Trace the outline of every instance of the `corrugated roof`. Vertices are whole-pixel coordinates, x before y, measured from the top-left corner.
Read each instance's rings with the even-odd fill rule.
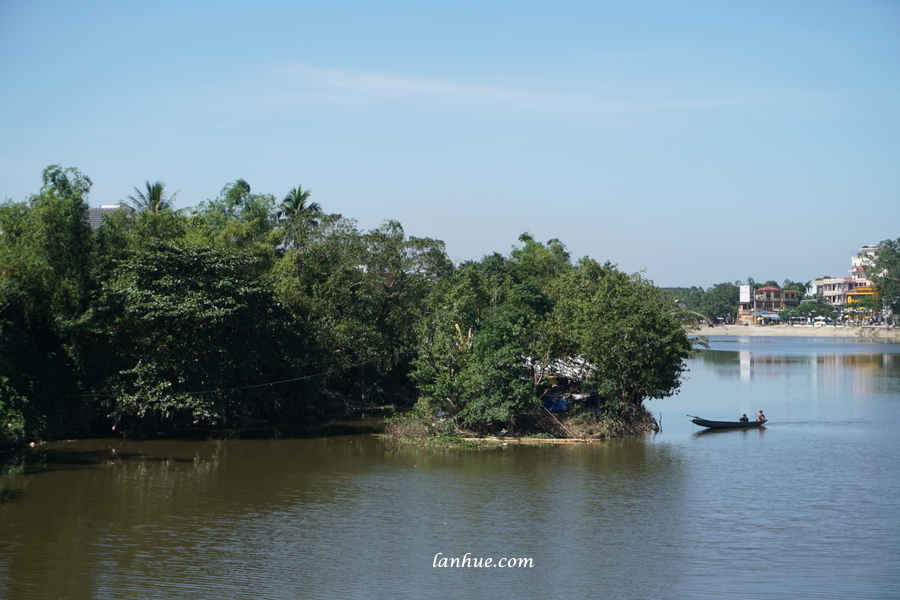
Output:
[[[99,228],[105,215],[106,215],[116,210],[119,210],[123,207],[117,206],[105,205],[99,208],[88,208],[88,222],[91,228],[95,230]]]

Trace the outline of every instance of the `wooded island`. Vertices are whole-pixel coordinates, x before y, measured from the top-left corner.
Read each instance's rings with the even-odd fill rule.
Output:
[[[318,423],[341,415],[353,407],[390,404],[410,409],[392,421],[397,436],[431,436],[451,433],[572,435],[573,427],[585,435],[609,435],[648,428],[653,421],[642,409],[643,399],[668,397],[677,391],[692,345],[673,297],[642,277],[586,257],[574,262],[560,240],[538,241],[524,233],[508,256],[497,253],[455,266],[440,240],[407,236],[396,220],[362,232],[351,218],[325,213],[300,186],[282,198],[254,193],[243,179],[226,185],[217,197],[185,210],[173,211],[163,183],[147,183],[93,230],[87,222],[90,179],[76,169],[53,165],[44,170],[41,190],[24,202],[5,201],[0,213],[0,445],[16,445],[28,440],[107,434],[143,435],[180,428],[236,428],[254,424]],[[552,414],[544,402],[553,394],[585,402]]]

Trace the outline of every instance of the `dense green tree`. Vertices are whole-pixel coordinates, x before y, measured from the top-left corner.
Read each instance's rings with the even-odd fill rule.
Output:
[[[546,244],[536,241],[530,233],[524,233],[518,237],[523,246],[514,247],[510,255],[510,262],[517,272],[517,277],[520,281],[529,280],[545,285],[554,278],[571,269],[570,255],[564,244],[557,239],[551,239]]]
[[[560,278],[555,284],[558,299],[553,316],[558,327],[565,332],[577,357],[584,362],[587,372],[586,383],[615,404],[641,404],[644,399],[668,397],[678,391],[692,345],[669,296],[638,275],[626,275],[609,263],[603,265],[585,257],[572,272]]]
[[[895,320],[900,312],[900,237],[896,240],[884,240],[879,245],[879,251],[876,258],[868,268],[869,277],[874,281],[882,305],[891,309]]]
[[[0,376],[0,449],[9,446],[13,446],[24,440],[26,433],[26,415],[28,411],[28,403],[26,398],[20,394],[18,390],[6,377]]]
[[[130,252],[103,287],[74,336],[73,349],[77,352],[83,372],[94,375],[93,387],[104,391],[107,415],[115,420],[124,419],[134,428],[142,423],[184,424],[194,422],[237,423],[273,413],[288,387],[272,388],[266,385],[295,374],[310,363],[312,341],[302,334],[304,327],[292,318],[261,279],[263,265],[251,254],[160,244],[155,248]]]
[[[55,314],[66,317],[71,317],[82,309],[88,287],[91,259],[91,231],[87,222],[87,196],[92,184],[89,178],[73,168],[62,169],[54,164],[43,171],[44,184],[40,194],[31,197],[28,218],[27,231],[23,240],[38,262],[42,275],[41,284]]]
[[[538,410],[537,382],[525,375],[525,358],[541,354],[542,335],[546,330],[540,325],[552,308],[552,300],[533,282],[517,282],[512,273],[519,271],[518,265],[508,263],[498,255],[491,255],[480,263],[466,263],[450,276],[437,283],[428,299],[427,312],[418,325],[418,344],[413,377],[423,392],[418,411],[431,414],[440,409],[450,415],[460,426],[485,430],[513,423],[517,416]]]
[[[539,319],[539,315],[525,305],[517,306],[512,302],[487,310],[477,333],[473,338],[464,367],[456,379],[453,390],[459,411],[457,416],[461,425],[484,429],[514,423],[517,416],[539,410],[539,400],[532,380],[524,376],[523,358],[527,355],[529,333]]]
[[[729,323],[733,323],[737,315],[739,300],[739,287],[729,282],[724,282],[715,285],[707,290],[702,299],[701,304],[701,312],[709,317],[714,322],[720,318]]]
[[[701,287],[680,288],[675,291],[675,297],[685,303],[685,307],[690,313],[689,319],[693,320],[697,314],[703,315],[710,321],[715,322],[720,318],[727,323],[734,322],[738,309],[739,293],[739,286],[728,282],[722,282],[706,290]]]
[[[519,418],[540,412],[539,398],[549,372],[565,367],[572,377],[584,379],[586,389],[596,389],[614,412],[649,398],[660,398],[676,393],[691,345],[671,296],[636,275],[625,275],[609,265],[582,258],[577,267],[560,268],[543,288],[538,282],[547,278],[540,268],[532,280],[520,281],[522,261],[491,255],[479,263],[464,263],[450,276],[437,281],[427,302],[428,311],[418,324],[419,335],[413,377],[422,392],[416,413],[426,420],[442,410],[456,426],[491,431],[501,426],[514,426]]]
[[[277,218],[275,207],[275,198],[270,194],[253,194],[249,183],[242,179],[238,179],[233,182],[225,185],[217,198],[202,203],[192,211],[190,222],[185,238],[188,243],[199,246],[212,245],[221,248],[234,248],[251,249],[259,255],[271,253],[280,241],[280,237],[275,233]]]
[[[127,208],[112,212],[104,218],[100,227],[94,234],[94,243],[97,261],[95,277],[100,281],[107,276],[117,261],[123,259],[128,250],[147,249],[161,243],[182,243],[191,229],[191,224],[188,218],[178,212],[170,210],[154,213],[145,211],[136,213]]]
[[[384,386],[395,385],[407,367],[410,349],[415,346],[414,326],[422,311],[421,305],[433,281],[453,269],[442,242],[421,238],[407,238],[398,222],[390,221],[369,232],[360,232],[353,221],[337,215],[322,215],[319,226],[306,228],[303,233],[304,245],[286,251],[275,267],[275,288],[283,302],[300,318],[309,323],[327,356],[328,370],[336,372],[329,384],[340,389],[369,395],[380,394]]]
[[[321,206],[315,202],[308,203],[311,190],[303,190],[300,185],[289,191],[279,206],[278,211],[278,218],[280,231],[283,236],[283,243],[286,248],[297,248],[312,235],[312,231],[320,224],[318,218],[322,213]]]
[[[701,300],[705,292],[704,288],[697,286],[693,286],[686,288],[678,288],[674,290],[676,298],[683,301],[686,305],[686,307],[692,310],[698,310],[700,307]]]
[[[0,207],[0,448],[18,442],[25,436],[27,429],[26,417],[27,399],[21,394],[31,388],[33,374],[27,373],[28,364],[33,364],[37,348],[28,345],[33,331],[29,298],[26,294],[30,285],[31,271],[34,267],[35,258],[19,241],[24,233],[28,210],[25,204],[4,203]],[[57,344],[54,349],[60,350]]]
[[[220,196],[221,202],[226,213],[232,216],[237,216],[243,213],[245,208],[252,200],[252,190],[250,184],[245,180],[241,178],[223,187]]]
[[[41,194],[51,191],[61,197],[77,198],[85,201],[93,184],[90,178],[82,173],[77,168],[71,167],[63,168],[59,165],[50,165],[43,170],[42,175],[43,184]]]
[[[27,203],[8,202],[0,206],[0,378],[4,379],[0,391],[0,403],[17,415],[4,423],[20,423],[22,436],[81,430],[85,424],[86,404],[65,349],[65,333],[69,323],[83,311],[89,299],[93,258],[90,229],[86,221],[87,197],[91,187],[91,180],[76,169],[51,165],[42,172],[43,184],[40,193],[30,197]]]

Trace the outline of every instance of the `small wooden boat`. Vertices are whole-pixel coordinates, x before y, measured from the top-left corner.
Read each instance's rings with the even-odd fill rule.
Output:
[[[749,421],[745,422],[741,421],[713,421],[694,416],[687,415],[694,424],[712,429],[752,428],[761,426],[768,421],[765,420],[761,421]]]

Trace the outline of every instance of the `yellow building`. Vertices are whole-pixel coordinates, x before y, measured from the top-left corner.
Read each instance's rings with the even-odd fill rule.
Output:
[[[848,312],[856,314],[856,319],[873,317],[879,312],[878,295],[873,286],[869,285],[859,287],[847,294],[847,303],[846,308]]]
[[[847,294],[847,304],[851,305],[860,303],[868,299],[871,299],[877,301],[878,295],[876,290],[870,285],[865,285],[857,288]]]

